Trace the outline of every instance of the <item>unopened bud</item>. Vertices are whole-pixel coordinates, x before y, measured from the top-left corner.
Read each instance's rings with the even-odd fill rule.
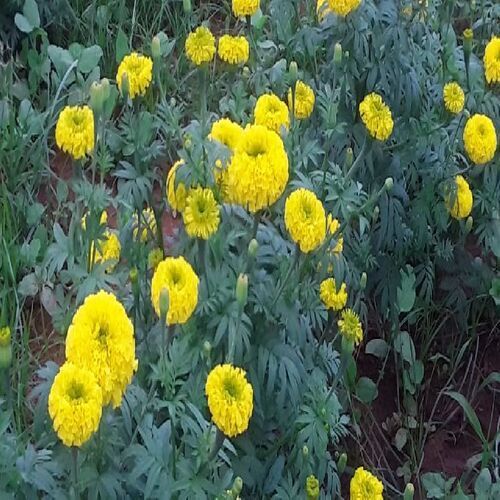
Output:
[[[317,500],[319,497],[320,491],[320,487],[318,479],[313,475],[311,475],[307,477],[306,482],[306,496],[307,500]]]
[[[166,317],[168,312],[169,306],[169,296],[168,289],[166,288],[162,288],[159,299],[160,316],[164,321]]]
[[[127,72],[122,73],[120,92],[124,99],[127,99],[129,95],[129,80]]]
[[[256,255],[258,251],[259,247],[258,241],[254,238],[250,241],[250,242],[248,246],[248,253],[249,257],[254,258],[255,258]]]
[[[334,47],[334,53],[333,60],[335,65],[338,66],[342,63],[343,54],[342,50],[342,46],[340,43],[336,43]],[[346,57],[348,54],[348,52],[346,52]]]
[[[337,471],[339,475],[343,474],[343,471],[344,473],[347,462],[347,455],[345,452],[340,455],[340,456],[337,463]]]
[[[374,224],[377,222],[380,211],[380,209],[378,205],[374,207],[372,215],[372,223]]]
[[[471,115],[470,114],[469,110],[465,108],[464,107],[463,113],[466,119],[470,118]]]
[[[292,84],[294,84],[296,81],[298,77],[298,67],[296,62],[294,61],[292,61],[289,66],[289,73]]]
[[[109,98],[110,94],[110,84],[108,79],[106,78],[102,78],[101,81],[101,86],[104,98],[104,102]]]
[[[361,290],[364,290],[366,288],[367,280],[367,276],[366,272],[363,272],[360,279],[360,286]]]
[[[473,225],[473,217],[471,216],[469,216],[466,221],[465,228],[465,230],[467,234],[470,233],[471,230]]]
[[[207,358],[210,354],[212,349],[212,346],[210,342],[209,341],[205,341],[203,344],[203,352]]]
[[[90,106],[94,112],[94,113],[98,114],[102,111],[103,103],[103,97],[101,87],[101,83],[94,81],[90,87]]]
[[[6,327],[0,328],[0,369],[5,369],[9,367],[12,361],[12,356],[11,333],[10,329],[7,325]]]
[[[237,281],[235,296],[236,294],[236,299],[240,307],[242,308],[246,305],[248,294],[248,276],[245,274],[240,274]]]
[[[231,491],[235,497],[235,498],[241,493],[243,486],[243,482],[242,478],[238,476],[239,477],[236,477],[233,483]]]
[[[158,265],[163,259],[163,253],[161,249],[160,248],[156,248],[156,249],[151,250],[148,255],[148,268],[153,270],[157,270],[156,269]]]
[[[389,191],[393,188],[394,182],[392,177],[387,177],[384,184],[386,190]]]
[[[304,445],[302,449],[302,453],[304,457],[307,457],[309,453],[309,450],[307,446],[308,445]]]
[[[192,7],[191,0],[183,0],[183,10],[185,14],[187,14],[191,13],[192,9]]]
[[[161,49],[160,40],[158,36],[157,35],[153,37],[151,44],[151,52],[153,59],[159,59],[161,55]]]
[[[136,267],[132,267],[130,270],[129,275],[130,280],[132,284],[133,284],[137,283],[138,277],[138,271]]]
[[[412,500],[414,496],[414,487],[412,483],[408,483],[406,486],[404,493],[404,500]]]
[[[352,166],[353,162],[353,150],[350,146],[346,151],[345,164],[347,170]]]
[[[187,151],[188,150],[191,148],[192,144],[191,136],[188,134],[187,133],[184,137],[184,147]]]
[[[242,75],[245,80],[248,80],[250,77],[250,70],[248,66],[244,66],[242,70]]]

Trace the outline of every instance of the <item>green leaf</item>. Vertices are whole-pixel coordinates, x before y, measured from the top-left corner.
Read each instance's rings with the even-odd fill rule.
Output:
[[[26,0],[23,9],[23,13],[25,18],[26,18],[33,28],[40,28],[40,19],[39,12],[37,4],[34,0]]]
[[[122,61],[123,57],[129,53],[129,48],[128,41],[127,37],[121,28],[120,28],[117,35],[115,48],[115,52],[116,62],[119,63]]]
[[[477,477],[474,486],[474,491],[476,496],[476,500],[488,500],[492,482],[490,471],[486,468],[483,468],[480,473]]]
[[[19,30],[25,33],[30,33],[34,28],[29,21],[25,16],[19,13],[17,13],[14,18],[14,21],[16,25]]]
[[[447,491],[447,485],[446,481],[443,476],[439,473],[427,473],[423,474],[421,479],[422,485],[426,492],[428,498],[434,498],[439,499],[444,498],[449,491]]]
[[[405,331],[401,331],[396,337],[394,341],[394,347],[397,352],[401,355],[404,360],[410,364],[414,363],[416,357],[414,344],[409,334]]]
[[[366,345],[365,349],[365,353],[373,355],[380,359],[384,359],[387,354],[389,349],[389,346],[385,340],[377,338],[378,339],[373,339],[369,341]]]
[[[397,449],[400,451],[403,449],[407,442],[408,438],[408,433],[407,429],[403,428],[399,428],[395,436],[394,441]]]
[[[366,404],[370,404],[376,398],[378,394],[378,390],[376,384],[370,378],[366,377],[362,377],[357,381],[356,388],[356,394],[359,399]]]
[[[47,50],[49,57],[53,64],[59,74],[63,74],[75,60],[69,51],[57,46],[53,45],[49,45]]]
[[[93,46],[83,49],[78,62],[78,70],[84,73],[88,73],[94,69],[98,65],[99,61],[103,54],[101,47],[97,45],[93,45]]]
[[[407,271],[405,273],[402,269],[400,272],[401,278],[401,287],[398,287],[397,292],[397,300],[400,312],[409,312],[413,307],[415,301],[416,295],[415,287],[416,279],[415,275],[411,266],[407,265],[406,267]]]

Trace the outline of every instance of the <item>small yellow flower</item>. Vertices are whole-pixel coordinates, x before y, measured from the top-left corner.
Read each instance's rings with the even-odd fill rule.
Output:
[[[331,253],[336,254],[340,254],[343,250],[343,244],[344,242],[342,234],[336,234],[340,226],[339,220],[333,217],[331,213],[327,217],[327,233],[332,236],[335,241],[336,241],[335,246],[331,249]]]
[[[212,60],[216,52],[215,43],[215,39],[209,29],[203,26],[199,26],[192,32],[188,36],[185,43],[186,56],[196,65],[199,66]]]
[[[56,126],[55,134],[56,142],[59,148],[70,155],[75,159],[80,159],[91,153],[94,148],[94,117],[93,112],[89,106],[66,106],[60,113]]]
[[[185,208],[182,214],[186,232],[190,238],[196,238],[207,239],[217,231],[220,221],[220,211],[216,201],[212,190],[208,188],[197,187],[190,189],[188,194]]]
[[[362,467],[358,467],[350,483],[350,500],[383,500],[383,486],[382,482],[369,472]]]
[[[243,36],[236,36],[224,35],[219,39],[218,48],[218,54],[221,59],[222,60],[232,65],[243,64],[247,62],[249,57],[249,44],[247,39]]]
[[[310,86],[299,80],[297,80],[295,88],[295,111],[294,116],[298,119],[307,119],[312,113],[315,102],[315,97],[314,92]],[[288,93],[288,105],[291,112],[293,107],[292,96],[292,90],[290,89]]]
[[[357,314],[351,309],[344,309],[341,314],[341,318],[337,322],[340,334],[349,341],[356,345],[360,343],[363,339],[363,331],[361,323]]]
[[[259,8],[260,4],[260,0],[232,0],[232,11],[236,17],[240,17],[251,16],[255,14]]]
[[[218,365],[212,369],[207,378],[205,389],[208,401],[208,406],[214,423],[226,436],[234,437],[246,431],[253,411],[253,390],[251,384],[247,381],[245,371],[230,364]]]
[[[142,211],[141,219],[140,221],[141,233],[140,240],[143,242],[147,242],[149,238],[155,238],[157,229],[156,220],[154,212],[151,208],[147,208]],[[133,235],[134,239],[138,239],[137,238],[139,227],[139,221],[138,216],[136,212],[134,212],[133,217]]]
[[[187,192],[186,185],[182,182],[176,182],[176,175],[179,168],[185,165],[184,160],[178,160],[170,169],[167,176],[166,187],[168,205],[170,205],[171,209],[177,212],[182,212],[185,207]]]
[[[320,488],[318,479],[313,475],[309,475],[306,480],[306,492],[307,500],[316,500],[319,498]]]
[[[457,82],[451,82],[444,85],[443,91],[443,95],[445,107],[450,113],[457,114],[461,112],[464,106],[465,100],[465,95],[463,90]]]
[[[227,118],[222,118],[213,123],[209,137],[209,139],[215,140],[223,144],[231,150],[234,150],[243,133],[243,127]]]
[[[289,125],[289,111],[287,105],[273,93],[261,95],[257,100],[254,111],[254,123],[257,125],[262,125],[275,132],[280,133],[282,126],[288,131]]]
[[[122,89],[122,82],[123,74],[126,73],[128,78],[129,89],[128,90],[130,98],[144,95],[152,80],[153,61],[148,57],[134,52],[124,57],[118,68],[116,79],[116,81],[121,93]]]
[[[321,283],[320,288],[320,297],[322,301],[327,309],[333,309],[334,311],[338,311],[344,308],[347,302],[347,297],[346,284],[342,283],[340,288],[338,291],[337,289],[335,280],[332,278],[328,278]]]
[[[359,106],[361,118],[371,136],[381,141],[384,141],[389,138],[393,130],[393,121],[390,108],[384,103],[381,96],[375,93],[371,93],[365,97]]]
[[[468,217],[471,212],[473,203],[473,196],[468,183],[462,175],[456,175],[454,183],[455,184],[454,189],[448,188],[445,197],[445,204],[452,217],[456,219],[462,219]]]
[[[486,46],[483,60],[485,73],[485,78],[489,84],[500,83],[500,38],[495,36],[494,35]]]
[[[497,147],[497,134],[492,120],[487,116],[479,114],[475,114],[468,119],[465,126],[463,134],[463,138],[465,149],[470,159],[476,164],[483,164],[492,160],[495,154]]]
[[[351,12],[357,9],[361,3],[361,0],[328,0],[328,4],[331,11],[340,16],[345,17]]]

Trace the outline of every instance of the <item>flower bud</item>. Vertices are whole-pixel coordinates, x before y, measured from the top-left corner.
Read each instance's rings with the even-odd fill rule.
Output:
[[[192,7],[191,0],[183,0],[183,10],[185,14],[187,14],[191,13],[192,9]]]
[[[463,112],[465,119],[467,119],[471,117],[470,113],[468,109],[464,108]]]
[[[297,81],[298,75],[298,67],[296,62],[294,61],[292,61],[289,66],[289,73],[292,84],[292,85]]]
[[[125,100],[128,99],[129,93],[129,80],[127,72],[122,73],[121,86],[121,94]]]
[[[372,215],[372,223],[374,224],[377,222],[380,211],[380,209],[378,205],[374,207]]]
[[[212,346],[210,342],[209,341],[205,341],[203,344],[203,351],[204,355],[208,358],[210,355],[212,348]]]
[[[311,475],[307,477],[306,482],[306,494],[307,500],[318,500],[320,491],[319,486],[319,482],[317,478],[313,475]]]
[[[339,475],[343,474],[344,471],[347,463],[347,455],[345,452],[340,455],[340,456],[337,463],[337,470]]]
[[[168,289],[166,288],[162,288],[159,299],[160,316],[164,321],[166,317],[168,312],[169,306],[169,296]]]
[[[466,221],[465,228],[466,234],[470,233],[471,230],[473,225],[473,217],[471,216],[469,216]]]
[[[153,59],[159,59],[161,55],[161,48],[159,36],[155,35],[152,40],[151,45],[151,52]]]
[[[360,286],[361,290],[364,290],[366,288],[367,280],[367,276],[366,272],[363,272],[360,279]]]
[[[304,457],[307,457],[309,453],[309,450],[307,446],[308,445],[304,445],[302,449],[302,453]]]
[[[412,500],[414,496],[414,487],[412,483],[408,483],[406,486],[404,493],[404,500]]]
[[[6,326],[0,329],[0,370],[5,369],[9,367],[12,361],[12,355],[11,334],[10,327]]]
[[[101,86],[103,94],[103,99],[105,103],[108,98],[109,98],[110,94],[110,84],[108,79],[106,78],[102,78],[101,81]]]
[[[245,274],[240,274],[237,281],[235,296],[236,294],[236,299],[240,307],[242,308],[246,305],[248,294],[248,276]]]
[[[243,486],[243,482],[242,478],[238,476],[238,477],[235,478],[231,491],[235,498],[241,493]]]
[[[129,275],[130,280],[132,284],[133,284],[137,283],[138,277],[138,271],[136,267],[132,267],[130,270]]]
[[[184,137],[184,147],[187,151],[188,150],[191,148],[192,144],[191,136],[188,134],[187,133]]]
[[[155,270],[158,265],[163,259],[163,253],[161,249],[160,248],[156,248],[156,249],[151,250],[148,255],[148,268],[154,270]]]
[[[384,184],[386,190],[389,191],[393,188],[394,182],[392,177],[387,177]]]
[[[343,54],[342,50],[342,46],[340,43],[336,43],[334,47],[334,53],[333,60],[335,65],[338,66],[342,63]],[[346,52],[346,55],[348,55],[348,52]]]
[[[345,163],[346,169],[347,170],[352,166],[353,162],[353,150],[350,146],[346,151]]]
[[[97,114],[101,113],[104,101],[103,97],[102,86],[99,82],[94,81],[90,87],[90,106],[94,112]]]
[[[250,241],[250,242],[248,246],[248,253],[249,257],[254,258],[255,258],[256,255],[258,251],[259,247],[258,241],[254,238]]]

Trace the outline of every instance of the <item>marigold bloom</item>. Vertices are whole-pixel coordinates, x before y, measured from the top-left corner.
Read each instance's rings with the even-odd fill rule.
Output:
[[[162,289],[166,288],[168,292],[169,302],[168,313],[166,319],[167,325],[176,324],[183,324],[190,318],[196,307],[198,300],[198,291],[199,279],[190,264],[181,256],[179,257],[168,257],[159,263],[153,276],[151,286],[151,297],[153,306],[158,316],[160,316],[160,296]]]
[[[288,130],[289,126],[289,111],[287,105],[273,93],[261,95],[257,100],[254,111],[254,123],[257,125],[262,125],[275,132],[280,133],[282,127]]]
[[[124,57],[119,66],[117,71],[116,80],[120,92],[122,92],[122,84],[123,74],[126,73],[128,78],[128,91],[130,98],[144,95],[152,80],[152,75],[153,63],[151,58],[134,52]]]
[[[191,238],[196,238],[207,239],[217,231],[220,220],[220,211],[216,201],[212,190],[208,188],[197,187],[190,190],[187,197],[185,209],[182,214],[186,232]]]
[[[89,295],[75,313],[67,334],[66,345],[66,354],[67,360],[92,372],[101,388],[103,397],[103,405],[111,403],[114,408],[119,407],[124,392],[137,368],[138,363],[135,357],[135,343],[133,326],[123,306],[113,294],[101,290],[97,293]]]
[[[338,325],[339,331],[344,338],[356,345],[362,341],[363,337],[363,331],[361,323],[357,314],[351,309],[344,309],[341,314],[341,319],[339,319],[337,323]]]
[[[234,437],[246,431],[253,411],[253,390],[251,384],[247,381],[245,371],[239,367],[235,367],[230,364],[225,364],[214,367],[208,375],[205,387],[205,391],[208,401],[208,406],[214,423],[226,436]]]
[[[316,12],[317,16],[319,22],[322,22],[325,18],[331,11],[328,4],[328,0],[317,0]]]
[[[66,106],[59,115],[56,126],[55,135],[56,142],[59,148],[70,155],[75,159],[81,159],[86,155],[91,153],[94,148],[94,117],[92,109],[85,105],[83,106]]]
[[[303,188],[299,188],[291,193],[288,197],[285,203],[285,213],[284,215],[285,225],[293,241],[298,244],[302,252],[307,253],[317,249],[324,241],[326,234],[326,217],[324,208],[321,202],[312,191]]]
[[[492,120],[487,116],[479,114],[475,114],[467,120],[463,134],[463,138],[465,149],[470,159],[476,164],[483,164],[492,160],[495,154],[497,147],[497,137],[495,127]]]
[[[309,475],[306,480],[306,494],[307,500],[316,500],[319,498],[320,490],[319,482],[317,478],[313,475]]]
[[[92,263],[107,263],[106,270],[111,272],[114,268],[117,262],[120,258],[121,248],[121,244],[116,233],[108,230],[106,230],[103,239],[100,239],[96,246],[92,242],[91,249],[91,255]]]
[[[295,86],[295,109],[294,116],[298,119],[307,119],[312,113],[315,102],[315,97],[314,92],[311,87],[298,79]],[[292,89],[289,89],[288,96],[288,105],[291,112],[293,107],[292,96]]]
[[[382,482],[369,472],[362,467],[358,467],[350,483],[350,500],[383,500],[383,486]]]
[[[260,0],[232,0],[232,11],[236,17],[240,17],[251,16],[255,14],[259,8],[260,4]]]
[[[180,167],[185,165],[183,160],[178,160],[170,169],[167,176],[166,186],[167,200],[172,210],[179,212],[183,211],[185,207],[187,192],[185,184],[182,182],[176,182],[176,176],[177,172]]]
[[[454,82],[450,82],[445,84],[443,90],[443,96],[445,107],[450,113],[457,114],[461,112],[464,106],[465,100],[465,95],[463,90],[458,83]]]
[[[142,212],[140,223],[140,232],[141,230],[140,239],[142,242],[146,242],[150,238],[155,236],[157,228],[156,220],[154,212],[151,208],[145,208]],[[134,212],[133,217],[133,235],[134,239],[137,239],[139,228],[139,221],[138,216],[136,212]]]
[[[234,150],[243,133],[243,127],[227,118],[222,118],[213,123],[209,137],[211,139],[220,142],[231,150]]]
[[[494,35],[486,46],[484,55],[483,59],[485,74],[485,78],[489,84],[496,83],[500,82],[500,38],[495,36]]]
[[[375,93],[371,93],[366,96],[360,104],[359,107],[361,118],[371,136],[382,141],[388,139],[392,132],[393,128],[393,121],[390,108],[385,104],[381,96]]]
[[[61,441],[67,446],[80,446],[87,441],[98,428],[102,412],[102,392],[93,373],[86,369],[75,365],[69,362],[65,362],[55,377],[49,393],[48,402],[49,414],[53,422],[54,429]]]
[[[331,11],[340,16],[347,16],[351,12],[357,9],[361,3],[361,0],[328,0],[328,4]]]
[[[332,278],[328,278],[321,283],[320,288],[320,297],[322,301],[327,309],[333,309],[334,311],[338,311],[344,308],[347,302],[347,297],[346,284],[342,283],[340,288],[337,292],[336,280]]]
[[[249,44],[247,39],[243,36],[238,36],[224,35],[219,39],[218,46],[218,54],[221,60],[233,65],[242,64],[247,63],[249,56]]]
[[[231,161],[226,170],[227,194],[230,202],[240,204],[253,213],[268,207],[277,201],[282,194],[288,181],[288,158],[282,140],[278,134],[258,125],[249,125],[244,131],[238,143]]]
[[[327,234],[336,237],[336,242],[335,246],[331,249],[331,253],[336,254],[340,254],[343,250],[343,244],[344,242],[342,234],[336,234],[340,226],[339,220],[333,217],[331,213],[327,217]]]
[[[473,196],[468,183],[462,175],[457,175],[455,178],[455,188],[453,189],[448,188],[445,197],[445,204],[452,217],[456,219],[462,219],[468,217],[471,212],[473,203]]]
[[[188,36],[185,43],[185,49],[187,57],[196,65],[199,66],[212,60],[216,52],[215,43],[215,39],[210,30],[203,26],[199,26],[192,32]]]

